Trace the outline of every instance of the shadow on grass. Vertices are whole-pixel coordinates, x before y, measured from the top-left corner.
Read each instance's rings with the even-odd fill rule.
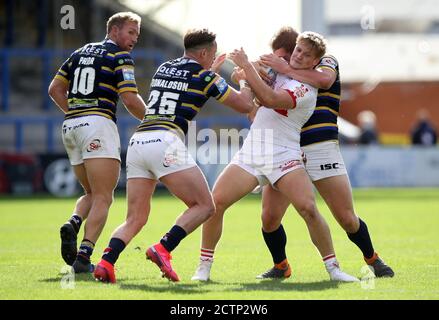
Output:
[[[250,283],[234,283],[240,287],[236,288],[232,288],[227,291],[262,291],[301,291],[299,292],[308,291],[320,291],[337,288],[340,283],[328,280],[316,282],[302,283],[295,283],[287,282],[276,280],[265,280],[260,282]]]
[[[214,291],[244,292],[259,291],[271,291],[275,292],[286,291],[297,291],[301,292],[314,291],[320,291],[337,288],[340,284],[337,282],[327,280],[318,282],[300,283],[288,283],[277,280],[272,280],[250,283],[223,283],[214,281],[210,281],[203,283],[186,284],[184,283],[165,283],[161,285],[136,284],[124,283],[122,279],[119,283],[120,288],[124,290],[137,290],[149,292],[170,292],[182,294],[192,294],[196,293],[200,294],[212,292],[213,290],[212,286],[215,286]],[[218,285],[222,287],[224,288],[218,288]]]
[[[60,274],[57,276],[52,278],[40,279],[39,282],[54,283],[59,283],[62,281],[68,280],[69,279],[73,279],[71,274]],[[97,282],[94,278],[92,273],[88,273],[90,274],[75,274],[74,277],[74,281],[81,282],[88,282],[92,281],[93,282]]]
[[[120,289],[125,290],[137,290],[145,292],[169,292],[181,294],[198,294],[207,293],[211,291],[201,285],[197,284],[182,284],[180,283],[176,284],[168,282],[163,283],[163,285],[133,284],[127,283],[123,283],[123,279],[119,283]]]

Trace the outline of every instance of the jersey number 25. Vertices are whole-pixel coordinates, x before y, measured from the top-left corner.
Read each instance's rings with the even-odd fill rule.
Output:
[[[152,114],[171,115],[175,114],[175,111],[179,97],[179,94],[170,92],[162,92],[157,90],[153,90],[150,94],[148,103],[147,105],[148,109],[147,114]]]

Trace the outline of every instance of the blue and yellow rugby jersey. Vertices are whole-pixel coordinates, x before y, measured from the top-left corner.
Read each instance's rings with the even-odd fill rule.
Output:
[[[332,86],[328,90],[319,89],[315,110],[309,120],[302,126],[300,142],[303,147],[314,143],[332,140],[338,140],[338,131],[337,120],[339,113],[341,87],[338,62],[335,57],[326,54],[321,60],[319,64],[316,68],[333,70],[337,75],[336,79]]]
[[[209,98],[213,97],[221,102],[225,100],[231,90],[226,81],[220,76],[214,72],[205,69],[197,62],[185,57],[180,58],[163,63],[157,70],[151,81],[150,90],[146,113],[142,122],[138,127],[136,132],[154,131],[161,130],[172,131],[183,137],[187,134],[189,122],[195,117]]]
[[[105,40],[102,42],[94,43],[90,43],[76,50],[62,65],[55,77],[65,82],[68,86],[68,101],[69,109],[65,116],[65,119],[80,117],[91,115],[103,116],[116,122],[116,108],[118,100],[120,94],[127,91],[138,92],[134,74],[134,62],[128,51],[122,51],[112,40]]]

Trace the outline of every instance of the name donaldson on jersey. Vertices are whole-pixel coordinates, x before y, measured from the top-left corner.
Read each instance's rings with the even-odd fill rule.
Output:
[[[151,87],[158,87],[168,89],[172,89],[180,91],[187,91],[188,89],[189,84],[184,82],[176,81],[172,81],[160,79],[153,79],[151,83]]]

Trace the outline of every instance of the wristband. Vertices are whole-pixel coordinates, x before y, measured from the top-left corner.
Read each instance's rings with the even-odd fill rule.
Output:
[[[238,81],[240,82],[239,83],[240,89],[241,89],[245,87],[249,88],[250,87],[247,81],[242,79]]]

